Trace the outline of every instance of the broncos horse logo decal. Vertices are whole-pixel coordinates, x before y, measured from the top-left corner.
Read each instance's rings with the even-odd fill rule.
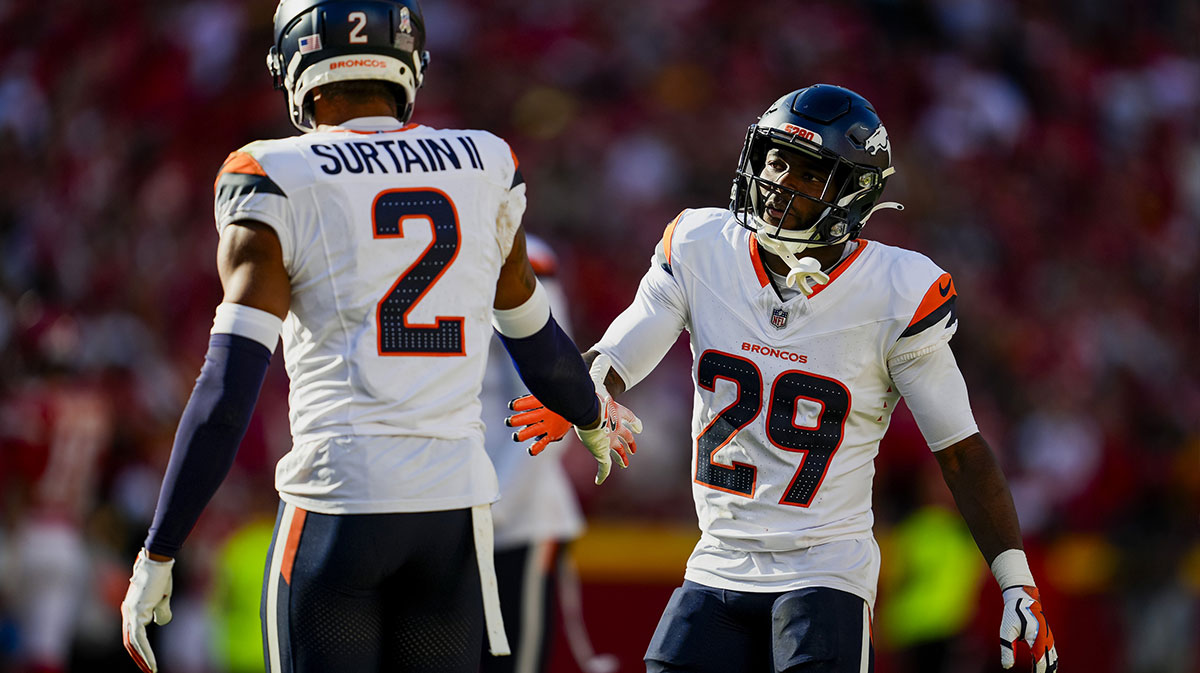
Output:
[[[890,142],[885,127],[881,124],[867,139],[864,144],[864,150],[873,155],[877,154],[880,150],[887,152],[890,157]]]

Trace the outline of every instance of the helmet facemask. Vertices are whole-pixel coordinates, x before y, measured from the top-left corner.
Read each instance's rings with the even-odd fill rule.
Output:
[[[886,130],[871,104],[859,94],[839,86],[818,84],[791,92],[776,100],[747,131],[736,173],[730,208],[737,223],[755,233],[760,247],[782,259],[790,269],[786,284],[798,286],[807,296],[816,290],[808,284],[829,282],[816,257],[796,257],[808,248],[837,245],[856,239],[872,213],[882,208],[903,208],[895,202],[877,203],[888,177],[893,173],[890,142]],[[770,151],[777,149],[788,160],[763,176]],[[805,186],[802,192],[777,182]],[[793,212],[796,205],[803,205],[804,214]],[[792,222],[797,215],[808,221]],[[823,180],[824,189],[814,188]]]
[[[753,124],[748,131],[735,180],[732,209],[738,222],[755,233],[769,251],[785,250],[795,256],[808,247],[835,245],[856,238],[874,203],[881,194],[884,180],[893,170],[856,164],[794,134]],[[807,158],[824,178],[824,185],[819,195],[813,196],[761,177],[771,149]],[[798,228],[793,224],[797,215],[792,208],[802,202],[815,202],[821,209]],[[773,224],[766,215],[768,206],[781,212],[785,215]]]

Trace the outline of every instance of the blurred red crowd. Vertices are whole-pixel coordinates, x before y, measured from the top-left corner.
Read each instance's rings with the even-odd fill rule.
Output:
[[[489,129],[511,142],[529,187],[526,227],[556,246],[580,347],[589,346],[630,300],[665,224],[683,207],[725,206],[745,128],[779,95],[814,82],[840,83],[870,98],[887,125],[898,170],[887,195],[907,208],[874,218],[863,236],[923,251],[956,276],[960,328],[954,344],[981,427],[1005,465],[1051,620],[1068,665],[1083,671],[1197,671],[1200,618],[1200,370],[1194,365],[1200,277],[1200,5],[1184,1],[1092,3],[1025,0],[807,2],[432,0],[425,4],[432,60],[413,120],[427,125]],[[82,596],[71,661],[104,661],[122,654],[106,612],[119,601],[128,566],[149,521],[176,420],[200,365],[218,292],[210,183],[225,154],[254,139],[290,134],[281,94],[273,91],[262,59],[271,41],[271,3],[230,0],[118,0],[107,3],[11,0],[0,7],[0,318],[0,566],[19,570],[65,554],[82,555],[60,571]],[[627,401],[645,418],[656,418],[633,470],[582,496],[588,512],[689,523],[689,356],[682,346]],[[189,544],[203,565],[205,542],[219,540],[251,511],[272,513],[272,464],[287,448],[286,381],[277,356],[238,466]],[[933,464],[911,419],[899,413],[878,459],[877,508],[881,537],[938,494],[918,487]],[[22,635],[22,581],[13,578],[0,596],[0,671],[13,670],[41,646]],[[991,648],[991,617],[985,613],[971,629]],[[881,665],[901,667],[903,656],[883,653]]]

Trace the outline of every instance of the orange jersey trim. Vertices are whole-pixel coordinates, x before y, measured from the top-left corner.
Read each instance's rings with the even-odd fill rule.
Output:
[[[222,164],[219,174],[228,173],[256,175],[263,176],[267,175],[265,171],[256,159],[248,153],[240,151],[231,152]]]
[[[671,244],[674,230],[678,222],[686,210],[680,212],[666,227],[663,234],[662,241],[667,264],[671,265]]]
[[[281,568],[281,574],[285,582],[290,585],[295,556],[297,552],[303,526],[307,512],[297,507],[294,512],[290,528],[288,532],[284,549]]]
[[[943,273],[929,288],[922,299],[912,319],[906,327],[911,327],[927,317],[951,299],[956,297],[956,290],[952,278],[949,273]]]
[[[248,153],[240,151],[234,151],[229,154],[219,170],[214,182],[213,188],[216,193],[221,176],[228,174],[256,175],[267,178],[266,172],[255,158]]]
[[[809,298],[814,297],[824,289],[830,285],[854,263],[866,248],[870,241],[863,239],[859,239],[860,244],[854,252],[834,267],[829,274],[829,281],[821,285],[815,286],[812,293]]]
[[[229,154],[223,163],[218,173],[218,177],[223,174],[228,173],[267,176],[266,172],[255,158],[248,153],[240,151],[234,151]]]
[[[749,238],[749,252],[756,275],[761,287],[766,287],[770,282],[769,278],[764,268],[764,265],[760,255],[756,237],[752,234]]]
[[[869,241],[865,239],[859,239],[860,245],[850,256],[839,262],[829,274],[829,281],[824,284],[815,286],[812,293],[809,297],[810,299],[832,283],[853,264],[866,248]],[[751,259],[761,287],[766,287],[770,281],[763,264],[755,236],[751,235],[749,241]]]

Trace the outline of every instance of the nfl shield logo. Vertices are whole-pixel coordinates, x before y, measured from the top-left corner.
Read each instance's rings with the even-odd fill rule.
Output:
[[[771,323],[775,328],[780,329],[784,328],[786,326],[788,318],[788,312],[779,307],[772,310]]]

